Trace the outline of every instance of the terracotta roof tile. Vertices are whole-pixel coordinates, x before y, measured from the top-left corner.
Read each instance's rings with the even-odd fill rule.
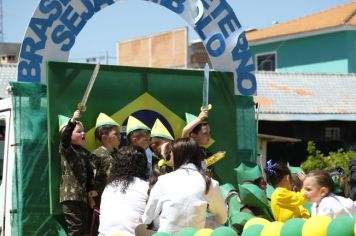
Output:
[[[331,119],[340,120],[356,120],[356,92],[356,74],[337,74],[315,73],[301,73],[271,72],[257,71],[255,75],[257,80],[257,96],[254,97],[255,102],[259,102],[260,110],[259,118],[262,120],[327,120]],[[288,93],[284,88],[288,88]]]
[[[258,30],[247,32],[247,37],[250,42],[255,41],[284,36],[309,32],[338,27],[343,26],[356,26],[356,1],[350,3],[344,4],[339,6],[322,12],[307,16],[283,23],[266,28]]]

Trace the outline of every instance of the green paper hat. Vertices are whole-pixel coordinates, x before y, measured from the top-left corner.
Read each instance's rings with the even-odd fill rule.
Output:
[[[119,124],[110,117],[107,115],[103,113],[100,113],[98,117],[97,116],[96,124],[95,128],[97,128],[104,125],[117,126],[119,126]]]
[[[240,198],[242,202],[250,206],[262,208],[267,208],[268,206],[268,201],[266,193],[260,188],[257,185],[253,184],[239,184],[238,186],[239,188]]]
[[[194,115],[189,113],[185,113],[186,123],[188,124],[192,122],[193,121],[198,118],[198,117]],[[204,122],[200,122],[203,123],[207,123],[207,121],[202,121]]]
[[[186,121],[187,124],[191,123],[193,120],[197,119],[197,116],[194,115],[189,113],[185,113]]]
[[[151,133],[151,137],[155,137],[164,138],[173,141],[174,139],[167,129],[159,119],[157,118],[152,128]]]
[[[223,185],[220,185],[220,190],[224,198],[225,200],[226,198],[231,191],[236,190],[236,189],[231,183],[227,183]]]
[[[237,180],[240,184],[245,181],[253,181],[262,176],[261,170],[260,170],[259,166],[255,165],[254,167],[250,167],[246,165],[243,163],[241,163],[238,167],[234,169],[237,175]]]
[[[136,130],[147,130],[149,131],[152,130],[143,123],[134,117],[133,116],[129,116],[126,129],[126,135],[128,135],[132,132]]]
[[[298,167],[292,166],[288,166],[289,170],[290,168],[291,174],[305,173],[304,172],[300,167]]]
[[[61,115],[58,115],[59,127],[59,131],[61,131],[68,123],[71,118]]]

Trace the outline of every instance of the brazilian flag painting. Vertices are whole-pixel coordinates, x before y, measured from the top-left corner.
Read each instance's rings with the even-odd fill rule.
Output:
[[[185,124],[185,112],[198,115],[202,104],[202,95],[204,72],[200,70],[163,69],[121,66],[101,65],[100,69],[86,104],[87,109],[82,115],[81,120],[86,131],[86,148],[91,151],[100,145],[94,138],[94,131],[96,119],[100,112],[105,113],[121,125],[122,139],[125,143],[125,127],[129,114],[134,116],[151,128],[157,117],[161,120],[175,139],[179,138]],[[52,193],[56,193],[51,196],[53,211],[59,211],[56,206],[59,197],[58,193],[60,177],[60,159],[58,151],[59,142],[58,125],[58,115],[72,116],[83,96],[95,66],[91,64],[82,64],[62,62],[47,62],[48,111],[49,147],[51,173]],[[211,129],[212,142],[209,148],[212,153],[219,151],[226,151],[226,156],[214,165],[214,177],[219,180],[221,184],[234,181],[234,173],[233,169],[238,163],[237,120],[236,97],[234,93],[234,87],[233,74],[228,72],[215,72],[210,72],[209,101],[213,106],[209,113],[208,121]]]

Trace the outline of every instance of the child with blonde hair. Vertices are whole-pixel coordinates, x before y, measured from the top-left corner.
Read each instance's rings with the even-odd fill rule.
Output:
[[[334,183],[329,173],[325,171],[314,171],[307,174],[305,179],[303,185],[305,195],[308,200],[313,203],[311,210],[311,215],[314,216],[322,215],[324,216],[328,216],[333,219],[338,216],[350,215],[348,216],[352,217],[356,212],[356,207],[354,203],[351,199],[338,196],[333,193]]]
[[[92,202],[87,200],[97,196],[97,193],[94,188],[94,178],[93,169],[89,161],[95,157],[82,146],[85,144],[85,134],[83,125],[79,120],[81,114],[80,110],[76,110],[71,118],[60,115],[59,116],[60,145],[59,149],[61,157],[61,172],[60,195],[60,201],[66,222],[68,226],[67,231],[68,235],[84,235],[88,230],[88,209],[87,202],[92,209],[94,206]]]

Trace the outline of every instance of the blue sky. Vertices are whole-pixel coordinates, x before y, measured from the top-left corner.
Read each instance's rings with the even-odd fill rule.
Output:
[[[187,26],[183,20],[172,12],[156,4],[139,0],[124,0],[114,4],[97,13],[86,25],[77,38],[70,54],[70,61],[83,62],[87,57],[100,56],[104,56],[106,51],[108,52],[111,64],[116,64],[116,44],[117,42],[157,33],[164,32],[169,30]],[[237,17],[244,28],[263,28],[271,25],[273,21],[283,22],[328,9],[345,3],[352,2],[352,0],[267,0],[227,0],[230,5],[234,10]],[[40,0],[3,0],[3,20],[4,42],[22,42],[26,30],[30,19]],[[189,40],[199,39],[193,30],[189,29]]]

